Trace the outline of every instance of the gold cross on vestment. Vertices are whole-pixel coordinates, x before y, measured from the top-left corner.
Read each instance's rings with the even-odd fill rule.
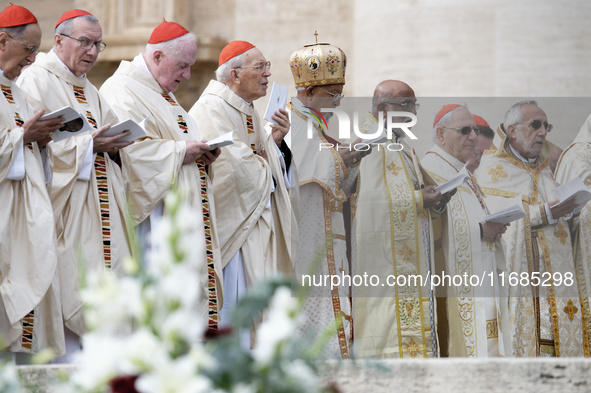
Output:
[[[566,240],[568,236],[568,233],[567,233],[562,225],[563,224],[559,224],[558,229],[554,234],[555,237],[559,238],[562,244],[564,245],[566,244]]]
[[[316,29],[314,35],[315,35],[315,39],[317,45],[318,43],[318,34]]]
[[[488,174],[492,175],[492,181],[493,183],[498,181],[500,177],[501,178],[505,178],[509,176],[508,175],[507,173],[503,171],[503,166],[500,164],[498,164],[495,169],[491,168],[488,170]]]
[[[394,176],[397,176],[399,171],[403,168],[402,167],[398,167],[393,163],[395,162],[391,162],[390,164],[386,166],[387,169],[391,171]]]
[[[404,244],[403,247],[399,248],[396,252],[402,259],[403,261],[408,262],[415,252],[406,244]]]
[[[574,317],[574,313],[575,315],[578,311],[578,308],[574,306],[574,305],[571,299],[569,299],[568,302],[567,307],[564,308],[563,311],[568,314],[570,321],[573,321]]]

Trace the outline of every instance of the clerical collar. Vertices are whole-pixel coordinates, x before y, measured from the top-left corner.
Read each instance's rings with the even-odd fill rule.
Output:
[[[230,88],[229,86],[224,83],[224,86],[226,86],[226,88],[230,89],[232,93],[233,93],[241,100],[248,105],[251,106],[253,105],[252,102],[248,102],[241,97],[237,94],[231,89]]]
[[[86,74],[84,74],[80,76],[75,75],[69,68],[69,67],[64,64],[63,62],[55,52],[52,47],[49,53],[49,54],[54,56],[61,65],[72,75],[78,78],[85,78],[86,76]]]
[[[8,79],[8,78],[4,73],[2,69],[0,67],[0,74],[4,77]]]
[[[135,65],[146,73],[153,78],[153,75],[148,68],[144,58],[143,53],[140,53],[133,59],[131,63]]]
[[[536,162],[538,157],[530,158],[523,157],[517,150],[513,148],[513,147],[510,142],[509,145],[509,146],[514,155],[522,161],[526,163],[527,163],[531,164]]]
[[[463,163],[455,157],[447,152],[440,146],[436,144],[432,147],[431,151],[435,153],[441,155],[439,156],[448,162],[448,163],[458,171],[462,169],[465,165],[465,163]]]

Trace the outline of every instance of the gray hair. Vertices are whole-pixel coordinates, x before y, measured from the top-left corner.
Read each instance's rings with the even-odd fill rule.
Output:
[[[436,130],[438,126],[446,127],[452,120],[453,113],[457,110],[463,108],[469,111],[469,108],[465,105],[460,105],[459,107],[455,108],[447,113],[443,116],[441,118],[434,126],[432,131],[433,139],[434,141],[436,138]]]
[[[232,58],[218,67],[215,73],[217,81],[224,83],[229,80],[230,76],[230,71],[243,66],[245,62],[245,56],[246,52]]]
[[[73,27],[72,25],[74,20],[78,18],[82,18],[94,24],[98,24],[99,23],[97,18],[93,15],[84,15],[69,19],[68,19],[59,24],[56,28],[54,34],[60,34],[71,35],[72,33]]]
[[[505,114],[503,124],[506,131],[509,125],[513,125],[521,122],[523,118],[521,111],[521,105],[532,105],[539,106],[535,100],[524,100],[519,102],[518,102],[509,108],[509,110]]]
[[[98,19],[93,15],[84,15],[77,17],[66,20],[61,23],[56,27],[54,35],[63,34],[68,36],[72,34],[73,27],[72,25],[74,20],[78,18],[82,18],[94,24],[99,24]],[[55,42],[52,48],[55,49]]]
[[[144,54],[148,57],[152,56],[154,52],[159,50],[166,56],[173,57],[181,54],[182,51],[181,44],[186,43],[196,43],[196,36],[192,33],[187,33],[179,37],[163,42],[155,44],[147,44],[145,50]]]
[[[11,37],[15,39],[24,38],[26,29],[29,24],[25,24],[25,25],[14,26],[10,27],[6,27],[0,28],[0,32],[4,32]]]

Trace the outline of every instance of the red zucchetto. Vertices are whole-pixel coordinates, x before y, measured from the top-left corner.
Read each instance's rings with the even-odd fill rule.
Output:
[[[92,14],[86,11],[77,9],[73,9],[73,10],[68,11],[61,16],[55,26],[56,29],[62,22],[63,22],[70,19],[85,15],[92,15]]]
[[[434,121],[433,126],[434,128],[439,121],[440,121],[443,116],[455,109],[461,106],[462,105],[454,104],[447,104],[442,107],[436,115]]]
[[[255,47],[254,45],[246,41],[234,41],[227,43],[221,52],[219,58],[219,65],[223,64],[229,60]]]
[[[38,23],[36,17],[27,9],[21,6],[15,5],[11,3],[0,13],[0,27],[4,28],[7,27],[11,27],[29,24],[34,23]]]
[[[491,128],[489,124],[487,123],[485,119],[480,116],[476,115],[473,115],[473,117],[474,121],[477,126],[482,126],[486,127]]]
[[[163,22],[154,29],[152,33],[148,42],[150,44],[155,44],[165,42],[182,36],[189,33],[189,31],[180,25],[174,22],[169,22],[163,19]]]

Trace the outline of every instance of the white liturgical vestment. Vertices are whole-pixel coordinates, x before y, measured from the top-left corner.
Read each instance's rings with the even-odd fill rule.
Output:
[[[82,315],[82,304],[78,288],[78,260],[83,260],[87,270],[105,269],[119,274],[123,274],[123,259],[131,254],[125,224],[126,204],[123,181],[120,168],[107,153],[97,153],[87,173],[84,164],[88,151],[92,151],[92,134],[88,132],[59,142],[50,142],[47,147],[52,177],[48,186],[56,222],[58,264],[64,320],[69,329],[81,336],[86,330]],[[117,124],[117,117],[95,87],[83,76],[78,78],[68,70],[54,53],[37,55],[36,61],[20,75],[18,82],[35,111],[45,107],[47,114],[65,106],[71,106],[83,115],[92,127],[97,129],[107,124]]]
[[[34,353],[51,346],[60,356],[65,350],[64,336],[57,275],[56,243],[51,203],[46,189],[40,152],[37,143],[24,143],[24,124],[33,114],[23,92],[0,72],[0,85],[2,92],[0,99],[0,198],[2,205],[0,212],[0,339],[2,343],[0,348],[15,352]]]

